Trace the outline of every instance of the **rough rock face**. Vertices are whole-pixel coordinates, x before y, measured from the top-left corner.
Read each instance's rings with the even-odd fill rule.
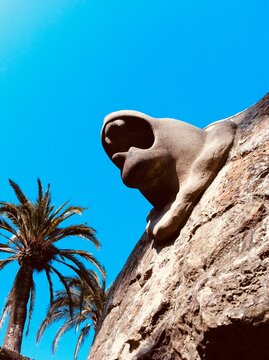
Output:
[[[24,357],[19,354],[16,352],[0,347],[0,360],[31,360],[27,357]]]
[[[114,284],[103,321],[94,341],[89,358],[93,360],[158,360],[178,359],[193,360],[229,360],[227,359],[262,360],[269,359],[269,207],[269,93],[259,103],[232,118],[238,125],[235,142],[227,162],[199,201],[176,241],[164,247],[158,247],[145,234],[138,243]]]

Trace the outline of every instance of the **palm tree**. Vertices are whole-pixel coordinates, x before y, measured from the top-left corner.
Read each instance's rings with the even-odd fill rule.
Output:
[[[60,327],[56,334],[52,344],[52,351],[55,352],[60,339],[67,331],[72,329],[79,330],[79,334],[74,353],[74,360],[76,360],[81,346],[93,327],[94,331],[103,313],[105,303],[108,295],[108,291],[106,291],[105,278],[100,281],[98,275],[93,271],[89,271],[88,278],[81,278],[77,276],[66,278],[68,283],[71,295],[73,307],[73,313],[71,316],[69,309],[69,305],[70,299],[65,289],[58,291],[52,305],[48,309],[46,316],[41,325],[38,331],[37,337],[37,341],[40,341],[41,337],[48,326],[58,321],[64,320],[64,323]]]
[[[53,303],[53,283],[51,275],[55,274],[64,287],[70,300],[69,307],[72,315],[72,301],[68,283],[62,273],[57,269],[56,264],[63,264],[81,277],[88,277],[88,273],[81,259],[87,260],[104,273],[104,270],[93,255],[84,250],[63,249],[55,246],[57,242],[69,236],[81,237],[90,241],[97,247],[101,246],[95,236],[95,230],[85,224],[61,226],[63,222],[76,214],[81,214],[86,209],[76,206],[67,206],[67,202],[63,203],[57,210],[51,203],[50,185],[44,192],[40,181],[38,178],[38,194],[36,202],[30,201],[15,182],[9,180],[10,184],[13,189],[18,200],[18,204],[6,202],[0,202],[0,228],[5,231],[0,235],[8,241],[0,244],[0,251],[10,255],[6,259],[0,260],[0,269],[15,261],[20,265],[11,290],[8,295],[2,314],[1,324],[8,314],[9,320],[3,347],[20,353],[27,313],[27,305],[30,299],[28,315],[29,323],[33,312],[35,289],[33,277],[34,273],[44,271],[48,282],[50,295],[50,303]]]

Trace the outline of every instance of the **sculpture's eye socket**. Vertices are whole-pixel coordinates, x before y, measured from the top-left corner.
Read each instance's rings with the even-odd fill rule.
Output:
[[[110,122],[105,126],[103,135],[104,141],[104,146],[106,150],[110,157],[117,153],[122,152],[127,152],[130,147],[135,147],[143,149],[149,148],[153,145],[154,141],[154,137],[152,129],[149,123],[142,119],[130,116],[123,116],[119,119],[116,119]]]

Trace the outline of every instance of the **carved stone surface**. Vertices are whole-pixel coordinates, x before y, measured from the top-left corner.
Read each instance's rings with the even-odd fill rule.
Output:
[[[154,207],[148,217],[147,233],[153,238],[159,243],[164,243],[175,239],[202,194],[212,181],[226,160],[233,141],[236,126],[234,122],[227,120],[214,123],[203,130],[178,120],[170,119],[156,119],[136,111],[118,111],[106,116],[102,132],[102,141],[104,148],[111,159],[120,170],[123,182],[130,187],[138,188]]]
[[[89,360],[170,360],[174,359],[195,360],[239,360],[262,360],[269,359],[269,226],[269,94],[259,103],[233,118],[238,125],[233,147],[226,163],[200,199],[175,242],[170,246],[158,246],[145,234],[135,248],[113,286],[104,318],[91,350]]]

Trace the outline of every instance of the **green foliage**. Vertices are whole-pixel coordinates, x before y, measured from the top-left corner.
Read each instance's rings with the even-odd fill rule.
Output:
[[[89,272],[86,268],[82,260],[85,260],[90,263],[104,275],[105,273],[104,269],[93,255],[84,250],[63,249],[56,246],[59,241],[68,237],[80,237],[89,241],[99,248],[100,244],[95,235],[95,230],[85,224],[78,224],[63,226],[64,221],[76,215],[81,215],[85,209],[78,206],[67,206],[68,202],[66,202],[56,209],[51,202],[51,197],[50,186],[44,191],[40,180],[38,178],[38,195],[36,201],[32,202],[15,182],[10,180],[10,184],[13,189],[19,203],[0,202],[0,227],[3,231],[0,235],[5,241],[0,244],[0,252],[8,254],[7,258],[0,260],[0,270],[12,262],[17,261],[21,270],[26,266],[34,272],[44,271],[46,275],[48,283],[50,295],[50,304],[54,305],[52,274],[55,274],[63,285],[67,294],[69,313],[72,314],[73,310],[73,301],[74,297],[70,289],[70,282],[57,268],[57,264],[63,264],[78,276],[87,279],[89,278]],[[16,301],[15,294],[16,281],[13,286],[7,298],[0,321],[1,326],[6,316],[14,309]],[[27,302],[30,297],[30,303],[28,313],[28,317],[29,323],[31,318],[34,306],[35,292],[35,285],[33,280]]]
[[[63,322],[56,334],[52,344],[52,351],[55,352],[60,339],[65,333],[71,329],[75,329],[79,333],[73,359],[76,360],[81,346],[93,327],[94,331],[98,323],[102,316],[108,293],[105,288],[105,277],[100,283],[100,279],[94,271],[88,271],[88,276],[81,278],[77,276],[66,278],[66,282],[70,291],[69,295],[65,289],[57,292],[54,300],[52,304],[48,309],[46,316],[41,325],[38,331],[37,337],[37,341],[39,341],[47,327],[52,324],[59,321],[63,321]],[[69,309],[70,296],[71,296],[73,307],[73,312],[71,316]]]

